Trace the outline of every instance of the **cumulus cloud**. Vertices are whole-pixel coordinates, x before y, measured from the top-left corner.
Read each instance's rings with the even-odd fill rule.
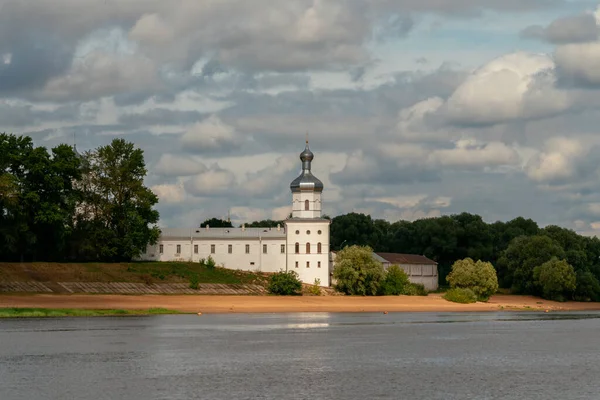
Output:
[[[585,147],[577,140],[559,137],[549,140],[546,144],[544,150],[532,158],[526,165],[526,172],[529,178],[537,182],[552,183],[560,183],[573,177],[577,172],[577,161],[587,152]]]
[[[518,52],[499,57],[473,72],[456,90],[447,101],[443,110],[446,117],[453,123],[472,125],[483,125],[500,123],[520,119],[544,117],[563,111],[569,107],[569,100],[567,96],[554,88],[554,62],[550,56],[543,54],[535,54],[523,52]]]
[[[454,148],[450,149],[442,149],[434,150],[430,155],[429,159],[436,164],[446,167],[454,167],[477,168],[513,165],[519,164],[520,158],[516,150],[501,142],[479,143],[474,140],[464,139],[456,142]]]
[[[163,154],[152,170],[156,174],[169,177],[182,176],[189,176],[198,174],[207,171],[207,169],[205,165],[191,157],[173,154]]]
[[[186,198],[186,194],[184,188],[182,184],[178,183],[179,184],[169,184],[155,185],[150,188],[158,197],[160,202],[163,202],[169,204],[177,204],[183,202]]]
[[[205,171],[192,177],[184,183],[185,191],[197,197],[218,197],[231,193],[235,182],[235,177],[232,172],[221,168],[216,164]]]
[[[595,42],[581,43],[564,45],[557,48],[554,55],[560,76],[565,81],[576,85],[589,86],[591,85],[595,86],[600,85],[600,42]]]
[[[203,121],[196,124],[189,128],[185,134],[181,137],[181,143],[184,149],[191,152],[200,153],[227,152],[239,147],[245,142],[245,137],[237,132],[235,128],[225,123],[216,115],[213,115]]]
[[[599,30],[594,15],[590,14],[581,14],[583,15],[570,16],[557,19],[545,27],[538,25],[533,25],[526,28],[519,33],[522,37],[542,40],[554,44],[560,44],[584,42],[594,41],[598,39]]]
[[[117,54],[102,52],[94,52],[87,55],[84,60],[75,62],[68,74],[55,77],[48,81],[39,96],[44,99],[61,101],[70,100],[90,100],[121,93],[157,89],[160,84],[155,66],[151,61],[137,55]]]

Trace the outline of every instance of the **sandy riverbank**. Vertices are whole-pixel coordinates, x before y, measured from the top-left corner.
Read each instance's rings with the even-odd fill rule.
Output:
[[[600,310],[600,303],[579,303],[575,302],[559,303],[528,296],[496,295],[487,303],[480,303],[463,305],[446,301],[438,294],[431,294],[426,297],[358,297],[332,296],[314,297],[310,296],[294,297],[250,296],[210,296],[146,295],[138,296],[116,295],[0,295],[0,307],[76,308],[81,309],[123,309],[127,310],[157,308],[162,308],[193,313],[237,313],[312,312],[455,312],[529,310],[550,311],[583,311]]]

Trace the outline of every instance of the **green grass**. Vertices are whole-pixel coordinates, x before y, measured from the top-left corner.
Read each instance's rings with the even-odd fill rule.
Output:
[[[0,263],[0,282],[25,282],[29,281],[48,282],[108,282],[157,283],[190,283],[192,280],[200,284],[205,283],[230,284],[266,284],[266,276],[258,273],[220,268],[210,268],[200,263],[186,262],[142,262],[120,263],[97,263]]]
[[[58,309],[36,308],[0,308],[0,318],[13,318],[36,317],[88,317],[111,316],[153,315],[176,314],[181,314],[181,312],[160,308],[153,308],[145,310],[133,310],[111,309]]]

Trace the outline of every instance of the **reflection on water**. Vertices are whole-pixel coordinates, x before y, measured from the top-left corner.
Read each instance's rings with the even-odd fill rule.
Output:
[[[399,399],[597,399],[600,392],[598,358],[600,313],[445,313],[337,314],[315,313],[289,314],[177,315],[173,316],[0,320],[0,399],[237,399]]]

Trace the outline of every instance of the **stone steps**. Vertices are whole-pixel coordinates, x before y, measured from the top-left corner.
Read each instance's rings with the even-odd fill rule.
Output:
[[[242,284],[199,284],[197,289],[191,289],[187,283],[153,284],[117,282],[57,282],[49,285],[39,282],[5,282],[0,284],[0,293],[7,292],[38,293],[80,293],[103,294],[186,294],[209,295],[261,295],[266,293],[266,289],[260,285]]]

